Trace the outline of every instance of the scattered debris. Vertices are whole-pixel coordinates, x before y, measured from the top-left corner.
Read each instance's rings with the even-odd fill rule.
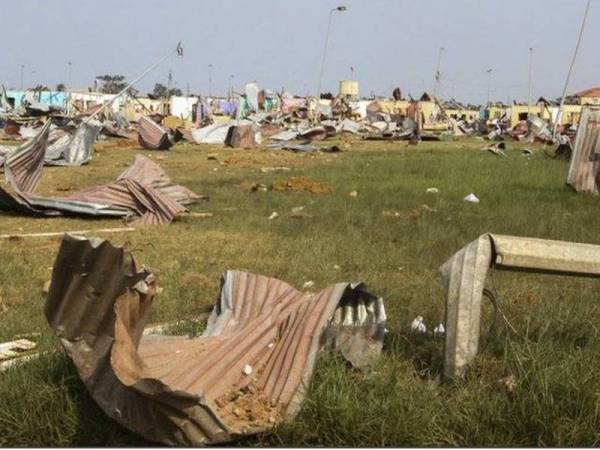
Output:
[[[279,280],[243,272],[229,271],[222,276],[220,292],[205,331],[199,337],[143,335],[143,325],[150,312],[156,288],[155,275],[142,265],[137,265],[130,253],[103,240],[67,237],[63,241],[54,266],[52,281],[45,308],[48,323],[59,337],[91,396],[109,417],[147,439],[169,445],[197,446],[229,442],[243,436],[266,431],[294,417],[299,411],[320,350],[324,348],[339,352],[358,368],[370,367],[382,350],[386,316],[382,300],[368,293],[363,284],[338,283],[316,294],[304,293]],[[252,377],[244,374],[245,365],[252,367]]]
[[[470,194],[465,197],[464,197],[463,201],[473,203],[480,203],[480,199],[473,193],[470,193]]]
[[[445,329],[443,324],[441,323],[434,328],[433,334],[434,332],[434,337],[441,337],[445,335]]]
[[[348,196],[353,197],[357,197],[358,195],[358,191],[354,190],[350,192],[349,191]]]
[[[146,116],[142,116],[138,122],[138,143],[144,148],[154,150],[168,150],[173,145],[172,138],[166,130],[155,122],[150,118]]]
[[[268,220],[273,220],[279,217],[279,213],[275,212],[273,212],[268,218]]]
[[[303,284],[303,289],[309,289],[313,287],[314,287],[315,284],[314,281],[308,281]]]
[[[0,187],[0,210],[18,212],[26,215],[55,217],[68,214],[73,215],[103,217],[122,217],[136,224],[167,224],[178,214],[187,210],[184,206],[202,198],[185,187],[174,184],[160,167],[149,159],[139,154],[135,158],[134,164],[126,170],[112,183],[86,189],[63,198],[37,196],[33,193],[41,176],[44,148],[39,144],[10,154],[4,163],[6,184]]]
[[[411,331],[415,332],[416,333],[425,333],[427,332],[427,328],[424,322],[424,320],[422,316],[418,316],[412,321],[411,326]]]
[[[438,189],[434,187],[431,187],[426,190],[426,193],[430,193],[435,194],[439,192],[439,190]]]

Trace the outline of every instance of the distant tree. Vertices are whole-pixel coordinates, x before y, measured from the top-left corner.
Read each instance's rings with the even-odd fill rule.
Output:
[[[126,77],[122,75],[110,75],[108,74],[95,77],[103,83],[100,89],[100,92],[108,94],[116,94],[123,90],[127,85]]]
[[[64,83],[59,83],[58,85],[57,83],[56,89],[58,92],[62,92],[66,91],[66,87]]]
[[[153,98],[158,99],[162,98],[163,99],[168,98],[171,96],[181,96],[183,95],[181,90],[177,88],[173,88],[169,90],[167,87],[160,83],[156,83],[154,87],[153,91],[149,96]]]

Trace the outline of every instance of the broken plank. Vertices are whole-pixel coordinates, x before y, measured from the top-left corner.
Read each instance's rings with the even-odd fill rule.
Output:
[[[5,234],[0,235],[0,239],[13,239],[18,238],[41,237],[51,237],[62,236],[65,234],[77,235],[81,235],[95,233],[108,233],[131,232],[137,229],[133,227],[122,227],[120,228],[108,228],[104,229],[82,230],[65,231],[51,232],[35,233]]]

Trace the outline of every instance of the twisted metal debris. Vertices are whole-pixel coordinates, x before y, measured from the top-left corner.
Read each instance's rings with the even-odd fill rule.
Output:
[[[277,279],[236,271],[227,271],[222,277],[220,291],[204,332],[200,337],[145,335],[143,331],[156,290],[155,275],[149,270],[138,266],[130,253],[103,240],[65,236],[55,263],[45,311],[49,324],[58,336],[90,393],[106,414],[124,426],[150,440],[166,444],[189,446],[227,442],[246,435],[265,431],[292,417],[298,412],[311,378],[319,350],[325,347],[337,349],[355,365],[361,367],[370,365],[381,351],[385,319],[384,301],[366,292],[363,284],[337,283],[314,295],[304,293]]]

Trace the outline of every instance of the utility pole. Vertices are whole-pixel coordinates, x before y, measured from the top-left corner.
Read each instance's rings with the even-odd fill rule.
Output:
[[[435,79],[434,96],[436,99],[438,95],[441,82],[441,64],[442,54],[445,49],[444,47],[439,47],[438,51],[437,70],[436,68]]]
[[[67,90],[70,90],[71,86],[71,81],[72,67],[72,63],[70,60],[68,63],[67,86]]]
[[[21,64],[20,69],[20,90],[23,91],[24,87],[24,68],[25,68],[24,64]]]
[[[584,31],[591,4],[591,0],[588,0],[577,41],[577,42],[564,86],[560,104],[556,120],[554,124],[552,137],[555,137],[558,125],[561,119],[561,113],[565,100],[568,86],[574,65],[579,49]]]
[[[528,94],[528,118],[531,114],[531,103],[532,99],[533,79],[533,68],[532,70],[533,64],[533,49],[531,46],[529,49],[529,73]]]
[[[170,95],[172,84],[173,79],[172,78],[172,72],[170,68],[168,73],[167,90],[167,99]]]
[[[233,84],[234,76],[232,73],[230,76],[230,86],[229,93],[230,99],[233,99]]]

